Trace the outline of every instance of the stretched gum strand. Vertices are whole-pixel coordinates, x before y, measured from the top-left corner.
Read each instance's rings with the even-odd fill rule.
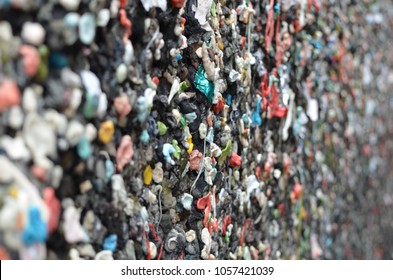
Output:
[[[268,54],[269,52],[269,51],[274,32],[274,0],[270,0],[270,2],[267,22],[266,26],[265,39],[265,49]]]

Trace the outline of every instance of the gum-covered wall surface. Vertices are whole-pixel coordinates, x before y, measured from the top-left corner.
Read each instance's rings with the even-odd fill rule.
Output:
[[[393,188],[392,159],[393,155],[392,88],[393,83],[391,33],[393,6],[392,1],[320,0],[64,0],[0,0],[0,259],[247,259],[393,259]]]

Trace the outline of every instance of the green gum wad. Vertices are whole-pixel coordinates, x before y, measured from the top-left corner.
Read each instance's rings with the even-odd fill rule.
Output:
[[[214,90],[215,88],[214,83],[210,82],[205,76],[205,70],[202,64],[201,64],[195,76],[194,84],[196,88],[205,94],[205,95],[211,104],[212,101],[214,96]]]
[[[160,135],[162,136],[166,134],[167,133],[167,129],[166,125],[162,122],[158,121],[157,124],[159,132]]]
[[[218,164],[221,165],[222,165],[224,161],[225,161],[227,157],[232,151],[232,142],[230,139],[227,143],[226,147],[222,150],[222,154],[220,156],[218,160]]]
[[[40,63],[38,69],[38,71],[35,78],[37,82],[43,82],[46,78],[48,75],[49,69],[48,69],[49,49],[45,45],[41,45],[38,49],[40,57]]]
[[[184,81],[180,83],[180,90],[181,92],[185,92],[188,88],[189,86],[186,81]]]
[[[96,109],[98,105],[98,97],[95,95],[89,92],[87,92],[86,95],[86,100],[84,105],[83,112],[84,116],[89,119],[93,117],[95,114]]]
[[[180,123],[182,128],[185,128],[187,124],[186,125],[186,120],[184,116],[181,116]]]
[[[230,241],[230,236],[228,231],[227,230],[225,237],[226,244],[227,243],[231,242]]]
[[[217,15],[217,4],[213,1],[211,8],[211,15],[214,17],[218,16]]]
[[[177,139],[176,141],[175,139],[171,141],[173,142],[171,143],[174,148],[175,148],[175,153],[174,151],[173,155],[178,161],[180,159],[180,155],[181,151],[180,147],[178,145]]]

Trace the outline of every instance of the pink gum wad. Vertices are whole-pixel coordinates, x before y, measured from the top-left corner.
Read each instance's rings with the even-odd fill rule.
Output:
[[[120,145],[117,150],[116,154],[117,164],[117,170],[121,172],[126,164],[128,164],[131,160],[134,152],[133,148],[133,144],[130,135],[126,135],[122,137]]]
[[[0,112],[5,109],[14,106],[19,105],[21,100],[21,94],[19,89],[15,82],[16,81],[8,80],[4,80],[0,85]]]

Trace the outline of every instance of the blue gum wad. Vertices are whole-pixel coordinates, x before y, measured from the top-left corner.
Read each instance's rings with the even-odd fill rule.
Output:
[[[196,88],[205,94],[205,95],[211,104],[212,101],[214,96],[214,90],[215,88],[214,83],[210,82],[205,76],[205,70],[202,64],[199,67],[197,72],[195,76],[194,84]]]
[[[262,99],[259,95],[257,101],[257,102],[255,110],[252,115],[252,122],[257,125],[260,126],[262,124],[262,120],[260,115],[261,105],[261,99]]]
[[[117,235],[113,234],[105,238],[103,245],[103,249],[106,250],[108,250],[114,252],[116,250],[117,246]]]
[[[77,151],[80,158],[84,160],[88,159],[91,155],[92,151],[90,144],[87,138],[86,137],[82,137],[77,146]]]
[[[68,65],[68,60],[67,56],[61,53],[57,52],[52,52],[49,57],[49,66],[52,68],[58,69],[62,69]]]
[[[115,169],[112,161],[110,160],[106,160],[105,163],[105,171],[106,169],[105,177],[105,181],[108,183],[110,180],[111,176],[115,173]]]
[[[28,221],[25,228],[22,233],[21,237],[24,244],[29,246],[35,243],[39,243],[44,242],[47,238],[47,227],[46,223],[42,220],[40,211],[37,207],[33,206],[29,208],[28,215]]]

